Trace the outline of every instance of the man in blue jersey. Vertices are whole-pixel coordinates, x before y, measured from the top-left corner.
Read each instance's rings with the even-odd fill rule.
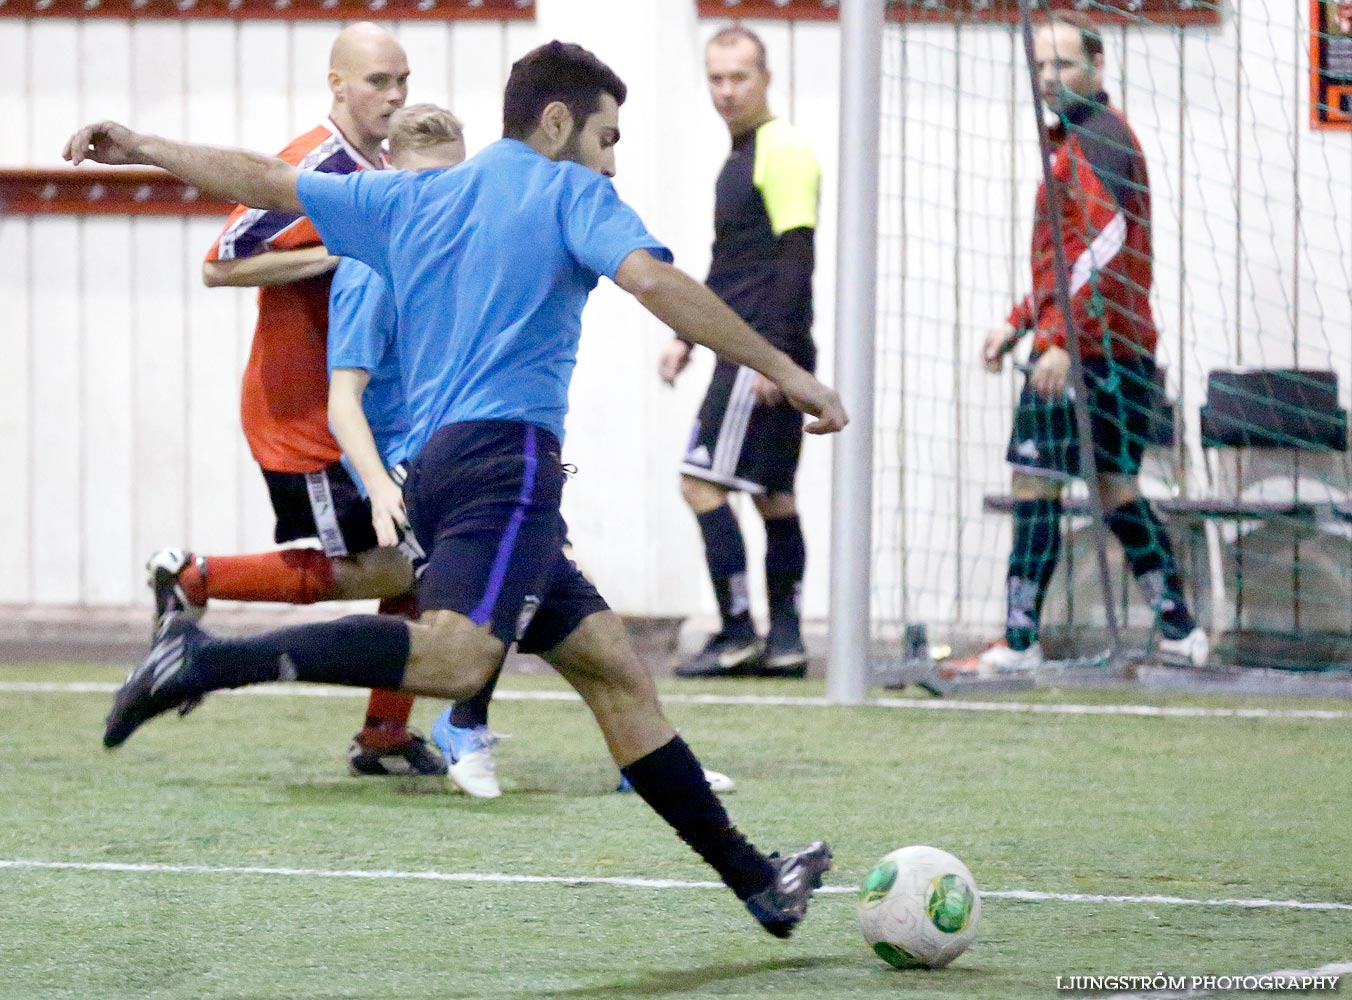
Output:
[[[407,521],[402,490],[409,458],[407,443],[411,428],[395,340],[397,318],[392,295],[384,281],[363,262],[344,257],[335,272],[330,292],[328,347],[330,426],[343,451],[343,462],[369,500],[374,536],[382,547],[404,545],[417,562],[423,555],[411,538],[404,538]],[[488,727],[488,707],[497,679],[497,674],[474,696],[457,702],[438,719],[437,728],[451,782],[465,793],[482,799],[501,796],[493,750],[496,737]],[[390,165],[401,170],[443,169],[459,165],[465,158],[463,126],[452,113],[429,103],[399,109],[391,118],[388,138]],[[416,601],[409,597],[416,618]]]
[[[139,135],[109,121],[84,127],[66,145],[68,160],[159,165],[207,192],[263,207],[306,212],[331,251],[363,260],[391,286],[399,318],[399,346],[418,456],[404,488],[410,522],[430,561],[418,588],[424,617],[416,624],[366,614],[239,639],[213,638],[180,614],[167,618],[149,655],[120,689],[108,720],[104,744],[117,747],[146,720],[174,708],[185,711],[211,690],[284,679],[401,690],[456,699],[474,694],[497,669],[510,642],[547,660],[576,688],[593,712],[613,757],[640,796],[713,868],[769,933],[786,937],[799,922],[832,857],[822,841],[782,858],[763,855],[737,830],[704,779],[699,762],[662,713],[653,684],[616,616],[562,551],[560,440],[584,302],[604,274],[679,333],[767,376],[795,407],[816,417],[808,432],[834,433],[848,421],[837,395],[754,332],[704,286],[670,265],[670,253],[618,197],[611,182],[625,85],[609,68],[580,46],[550,42],[514,63],[504,96],[504,138],[454,170],[311,177],[274,158]]]
[[[328,346],[330,426],[344,453],[343,461],[369,499],[375,536],[381,546],[410,545],[402,485],[407,477],[408,439],[411,428],[395,340],[397,317],[389,287],[372,269],[353,258],[343,258],[335,273],[330,298]],[[488,727],[488,709],[500,673],[495,673],[478,693],[449,707],[438,716],[432,736],[445,758],[446,770],[455,787],[476,798],[495,798],[501,795],[493,748],[499,737]],[[449,168],[463,161],[465,154],[462,125],[450,112],[428,103],[403,108],[391,117],[388,141],[390,164],[397,169],[415,170]],[[718,772],[704,772],[714,792],[732,791],[735,786],[729,777]],[[415,562],[423,556],[413,541]],[[623,780],[620,790],[633,790]]]

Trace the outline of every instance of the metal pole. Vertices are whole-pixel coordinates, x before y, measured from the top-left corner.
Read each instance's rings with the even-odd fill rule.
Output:
[[[881,55],[885,0],[841,0],[841,91],[835,371],[835,384],[851,417],[851,424],[835,439],[832,488],[830,631],[827,692],[829,701],[845,704],[862,704],[867,690],[870,649],[870,587],[873,480],[874,374]]]
[[[1096,549],[1105,618],[1110,637],[1110,656],[1115,660],[1121,648],[1106,548],[1106,523],[1101,501],[1094,484],[1097,480],[1097,466],[1079,337],[1080,332],[1074,320],[1069,289],[1069,273],[1061,227],[1063,191],[1052,169],[1052,150],[1037,71],[1029,0],[1018,0],[1028,73],[1037,123],[1054,255],[1056,300],[1064,318],[1066,334],[1066,346],[1070,359],[1070,383],[1075,391],[1074,405],[1081,456],[1081,473],[1087,484],[1088,503],[1094,522]]]

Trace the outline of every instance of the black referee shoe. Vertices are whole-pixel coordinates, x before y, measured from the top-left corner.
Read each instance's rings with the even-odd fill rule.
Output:
[[[746,900],[746,907],[768,932],[777,937],[787,938],[804,917],[814,890],[821,887],[823,874],[832,867],[832,853],[828,844],[818,841],[796,853],[783,857],[771,855],[770,862],[777,872],[770,886]]]
[[[804,678],[809,659],[796,620],[785,624],[773,623],[766,641],[766,650],[759,672],[760,676],[773,677]]]
[[[757,676],[761,666],[764,652],[764,643],[752,632],[745,636],[733,637],[720,632],[709,639],[703,650],[688,660],[676,666],[673,671],[675,676],[684,678]]]
[[[208,637],[182,612],[170,612],[165,615],[149,654],[128,676],[122,687],[117,691],[112,709],[107,718],[103,743],[108,748],[117,748],[146,722],[158,715],[175,708],[184,716],[199,703],[203,693],[186,682],[192,651]]]

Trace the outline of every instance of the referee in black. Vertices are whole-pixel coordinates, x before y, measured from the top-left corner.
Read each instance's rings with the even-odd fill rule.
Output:
[[[701,652],[675,669],[677,676],[804,676],[807,658],[801,635],[799,607],[806,552],[793,491],[801,446],[802,419],[770,382],[755,372],[719,358],[680,467],[682,495],[698,519],[722,624]],[[707,285],[744,320],[809,372],[815,369],[816,349],[811,335],[814,250],[821,170],[810,147],[789,123],[770,114],[766,97],[770,80],[764,45],[754,32],[735,24],[713,35],[705,52],[710,94],[731,135],[732,149],[717,181],[714,243]],[[765,524],[770,630],[762,642],[749,614],[746,550],[728,495],[734,489],[750,494]],[[663,351],[659,374],[671,383],[689,361],[692,344],[676,338]]]

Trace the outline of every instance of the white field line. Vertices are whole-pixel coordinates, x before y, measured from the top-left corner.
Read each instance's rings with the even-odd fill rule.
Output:
[[[544,876],[492,873],[380,870],[341,870],[250,866],[181,865],[154,863],[62,862],[21,859],[0,860],[0,870],[82,871],[145,874],[229,875],[371,880],[403,880],[464,883],[576,885],[594,885],[665,890],[677,889],[696,890],[724,888],[719,882],[590,876]],[[982,891],[983,898],[1025,902],[1052,902],[1219,907],[1253,909],[1352,911],[1352,903],[1340,902],[1261,899],[1202,899],[1155,895],[1105,895],[1012,890]],[[855,894],[858,887],[835,885],[818,890],[824,894]]]
[[[1251,995],[1256,991],[1227,988],[1198,988],[1180,990],[1094,994],[1092,1000],[1185,1000],[1197,997],[1244,994]],[[1328,964],[1317,968],[1305,970],[1282,970],[1266,973],[1233,975],[1217,978],[1242,979],[1275,979],[1279,977],[1289,982],[1293,980],[1308,980],[1313,977],[1335,977],[1352,974],[1352,962]],[[1309,990],[1299,990],[1304,996]],[[1342,992],[1340,988],[1334,992]]]
[[[877,698],[866,701],[864,707],[949,712],[984,712],[1050,715],[1289,720],[1352,721],[1352,711],[1313,709],[1221,708],[1127,704],[1080,704],[974,701],[934,699]],[[722,695],[665,693],[661,699],[664,703],[733,706],[837,707],[823,697],[752,695]],[[215,694],[274,697],[367,698],[368,690],[324,685],[272,683]],[[113,682],[26,682],[0,681],[0,694],[113,694],[120,685]],[[497,690],[494,699],[508,701],[577,702],[580,696],[570,691],[529,691]]]
[[[1203,899],[1160,895],[1110,895],[1067,893],[1054,893],[1018,890],[982,891],[983,898],[994,898],[1020,902],[1063,902],[1109,904],[1139,904],[1169,906],[1225,907],[1229,908],[1331,911],[1352,911],[1352,902],[1230,898]]]

